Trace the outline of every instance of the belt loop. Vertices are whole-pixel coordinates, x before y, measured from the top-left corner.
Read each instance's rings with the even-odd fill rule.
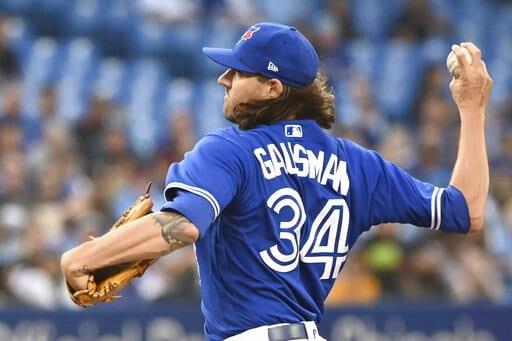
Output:
[[[307,335],[308,335],[308,340],[324,340],[319,334],[319,332],[315,322],[313,321],[305,321],[303,323],[305,327]]]

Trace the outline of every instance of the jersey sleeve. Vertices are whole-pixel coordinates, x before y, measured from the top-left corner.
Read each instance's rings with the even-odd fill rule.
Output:
[[[241,149],[228,140],[219,135],[208,135],[198,142],[192,151],[186,153],[184,158],[181,162],[172,164],[169,169],[166,178],[166,184],[164,195],[166,201],[161,210],[173,210],[182,214],[198,227],[201,238],[209,227],[236,195],[243,182],[243,164],[241,157]]]
[[[368,193],[369,203],[368,212],[370,225],[377,225],[383,223],[407,223],[427,228],[449,232],[465,233],[469,230],[470,224],[469,211],[463,194],[456,188],[452,186],[441,188],[417,179],[393,163],[383,159],[378,153],[359,147],[361,167],[366,171],[365,176],[373,179],[372,185],[366,186]]]

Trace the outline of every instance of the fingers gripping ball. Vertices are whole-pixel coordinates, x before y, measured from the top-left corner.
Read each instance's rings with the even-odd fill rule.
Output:
[[[451,51],[448,56],[446,61],[447,67],[450,73],[451,73],[454,78],[459,78],[460,76],[460,69],[457,57],[453,51]],[[467,48],[463,47],[461,47],[462,50],[464,54],[466,60],[469,65],[471,65],[473,61],[472,55],[471,54]]]
[[[72,288],[68,285],[68,292],[71,299],[74,303],[83,307],[89,307],[99,303],[112,301],[120,297],[116,294],[125,287],[136,277],[141,277],[147,268],[157,260],[155,259],[130,262],[111,266],[93,271],[89,275],[86,289],[74,292]],[[122,228],[124,224],[142,217],[152,212],[153,203],[149,194],[151,183],[149,183],[145,194],[139,197],[130,208],[125,211],[120,219],[112,226],[111,230]]]

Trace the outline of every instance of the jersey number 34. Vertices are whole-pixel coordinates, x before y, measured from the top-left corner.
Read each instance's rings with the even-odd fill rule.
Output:
[[[290,272],[297,268],[299,261],[305,263],[318,263],[323,265],[323,270],[320,279],[327,279],[336,278],[345,260],[348,249],[347,240],[349,221],[349,208],[344,198],[329,199],[313,221],[310,232],[305,242],[300,246],[302,228],[306,220],[306,215],[302,199],[297,191],[291,188],[282,188],[273,193],[267,201],[268,207],[278,214],[285,208],[291,209],[293,213],[290,220],[280,222],[280,237],[282,244],[290,243],[291,248],[287,246],[288,252],[282,252],[277,244],[259,253],[261,258],[269,267],[278,272]],[[346,190],[344,194],[348,191],[348,176],[345,183]]]

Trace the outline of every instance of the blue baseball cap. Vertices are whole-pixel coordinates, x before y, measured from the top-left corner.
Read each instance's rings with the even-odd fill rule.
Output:
[[[205,47],[202,50],[205,55],[213,61],[226,67],[249,73],[256,73],[269,78],[275,78],[288,85],[298,88],[302,88],[312,84],[316,77],[319,65],[318,55],[311,44],[296,28],[276,23],[257,23],[248,29],[232,49]]]

